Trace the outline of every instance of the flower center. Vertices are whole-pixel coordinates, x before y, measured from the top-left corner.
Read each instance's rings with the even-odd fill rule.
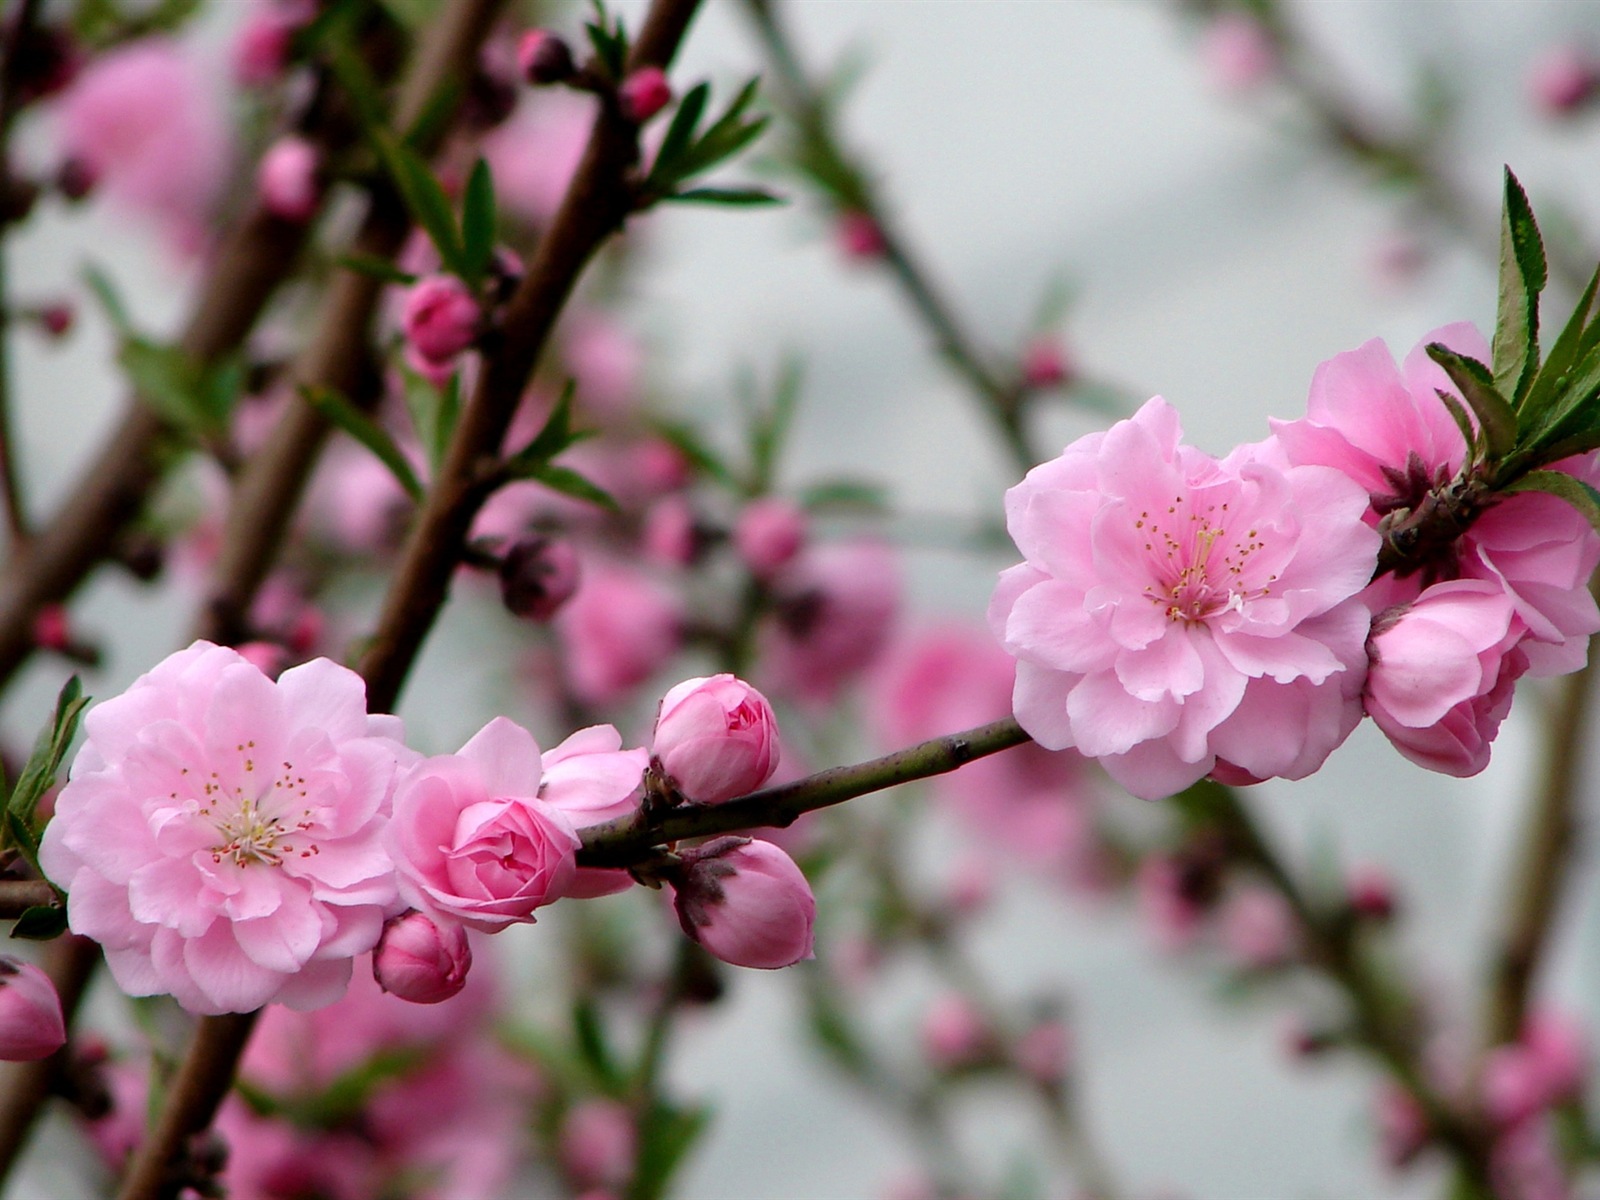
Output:
[[[256,862],[279,867],[288,856],[310,857],[319,853],[319,847],[306,834],[313,825],[311,808],[300,805],[307,795],[305,778],[297,774],[292,763],[284,761],[282,769],[262,796],[251,796],[242,785],[228,789],[215,771],[205,785],[200,814],[210,820],[221,840],[210,848],[214,864],[229,859],[240,868]],[[256,744],[252,741],[237,746],[247,778],[256,772],[256,764],[250,753]],[[300,806],[299,820],[288,816]]]
[[[1231,534],[1226,525],[1228,502],[1208,505],[1204,512],[1197,511],[1180,496],[1161,515],[1141,512],[1133,527],[1152,557],[1156,581],[1144,587],[1144,595],[1162,608],[1170,621],[1197,624],[1224,612],[1242,610],[1245,601],[1266,596],[1277,575],[1268,576],[1267,584],[1258,588],[1246,587],[1245,570],[1250,558],[1265,546],[1256,528],[1249,529],[1242,539]]]

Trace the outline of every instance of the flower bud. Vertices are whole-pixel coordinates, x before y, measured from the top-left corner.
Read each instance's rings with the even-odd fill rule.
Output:
[[[304,138],[290,136],[281,138],[270,146],[261,159],[256,178],[258,193],[266,210],[283,220],[303,224],[315,214],[320,197],[319,158],[316,148]]]
[[[75,320],[75,310],[69,302],[59,301],[42,306],[37,311],[36,318],[40,326],[50,338],[57,339],[64,337],[71,329]]]
[[[837,244],[847,258],[858,261],[881,259],[887,248],[887,243],[881,228],[874,217],[866,212],[851,210],[842,212],[837,217],[835,231]]]
[[[684,872],[674,884],[676,912],[685,934],[701,944],[713,956],[733,965],[776,970],[812,956],[815,900],[803,873],[788,855],[770,842],[727,836],[682,854]]]
[[[1351,911],[1361,918],[1381,923],[1390,920],[1395,913],[1396,905],[1393,884],[1387,872],[1374,864],[1358,864],[1351,870],[1347,886],[1348,901]]]
[[[1565,118],[1578,111],[1600,91],[1600,60],[1586,48],[1571,43],[1551,47],[1534,62],[1529,72],[1527,83],[1530,98],[1541,113],[1550,118]]]
[[[11,956],[0,956],[0,1061],[30,1061],[44,1058],[60,1049],[66,1042],[66,1028],[60,1002],[53,984],[39,967]]]
[[[547,85],[564,81],[573,75],[575,67],[570,48],[565,40],[546,30],[534,29],[522,35],[517,47],[517,62],[523,77],[533,85]]]
[[[1225,93],[1240,95],[1253,91],[1269,81],[1279,70],[1279,54],[1270,32],[1257,17],[1243,11],[1227,11],[1211,21],[1204,32],[1200,49],[1204,65],[1214,85]]]
[[[958,993],[949,993],[937,998],[924,1013],[919,1032],[922,1051],[929,1064],[937,1070],[946,1071],[975,1064],[983,1059],[990,1048],[991,1034],[983,1017],[968,998]]]
[[[421,1004],[434,1004],[452,998],[463,989],[473,959],[464,927],[452,922],[439,923],[420,911],[412,910],[388,920],[373,955],[373,975],[383,990],[403,1000]]]
[[[617,94],[618,102],[625,117],[636,124],[643,124],[662,109],[671,101],[673,93],[664,72],[659,67],[647,66],[632,72],[619,86]]]
[[[58,653],[67,653],[73,642],[70,620],[66,608],[59,604],[47,604],[39,609],[34,619],[32,630],[33,642],[38,648]]]
[[[770,779],[779,761],[779,743],[775,716],[761,692],[730,674],[686,680],[668,691],[659,708],[653,744],[653,757],[665,775],[688,800],[712,805],[751,792]]]
[[[1040,389],[1060,387],[1070,383],[1075,374],[1072,362],[1059,339],[1048,335],[1039,335],[1030,340],[1024,348],[1022,356],[1022,370],[1025,383],[1031,388]]]
[[[516,616],[542,622],[551,619],[577,590],[580,578],[580,564],[576,550],[568,540],[535,535],[515,541],[502,560],[499,570],[504,606]]]
[[[777,497],[765,497],[751,502],[740,514],[734,529],[734,544],[739,556],[755,577],[762,579],[769,577],[793,559],[803,547],[806,537],[806,518],[804,512],[793,502]]]
[[[1036,1083],[1046,1087],[1058,1086],[1066,1077],[1071,1064],[1073,1045],[1071,1032],[1063,1021],[1053,1018],[1047,1018],[1036,1023],[1022,1034],[1012,1046],[1012,1059],[1017,1068]]]
[[[572,1107],[563,1119],[560,1132],[560,1158],[567,1172],[578,1185],[586,1187],[622,1189],[632,1177],[638,1148],[638,1139],[632,1114],[625,1105],[610,1099],[595,1099],[582,1102]]]
[[[98,173],[90,164],[80,157],[70,157],[58,168],[55,179],[55,188],[65,198],[72,201],[82,200],[93,190],[98,181]]]
[[[403,303],[401,319],[403,331],[410,346],[423,361],[442,366],[471,346],[476,337],[480,310],[477,302],[461,279],[447,275],[433,275],[420,280],[409,289]]]

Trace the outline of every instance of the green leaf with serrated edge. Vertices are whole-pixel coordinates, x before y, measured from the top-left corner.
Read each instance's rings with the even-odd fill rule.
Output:
[[[467,273],[461,237],[447,196],[427,165],[413,150],[380,130],[375,132],[374,141],[379,154],[413,218],[429,237],[447,269],[465,278]]]
[[[1440,343],[1430,343],[1425,347],[1427,355],[1446,372],[1478,419],[1488,451],[1496,460],[1512,452],[1517,443],[1517,418],[1509,403],[1497,390],[1486,366],[1470,358],[1460,355]]]
[[[68,931],[66,908],[58,905],[35,905],[26,909],[19,915],[10,932],[11,937],[38,941],[53,940]]]
[[[124,339],[132,338],[135,333],[126,309],[119,294],[107,274],[96,265],[88,264],[82,270],[83,278],[91,293],[95,296],[115,330]]]
[[[1524,441],[1537,452],[1548,445],[1585,432],[1597,420],[1595,402],[1600,393],[1600,345],[1588,351],[1569,372],[1559,394],[1546,410],[1542,422]]]
[[[639,1124],[639,1145],[634,1177],[628,1192],[628,1200],[657,1200],[669,1193],[672,1175],[709,1124],[711,1112],[705,1107],[678,1108],[657,1101],[642,1114]]]
[[[543,485],[570,497],[588,502],[611,511],[617,511],[619,507],[615,499],[603,490],[571,469],[547,463],[531,470],[527,476]]]
[[[424,490],[412,466],[388,432],[368,416],[357,409],[344,397],[331,389],[305,386],[300,389],[302,398],[332,423],[345,431],[370,450],[388,467],[402,487],[414,501],[421,502]]]
[[[4,815],[4,822],[7,842],[18,852],[40,878],[45,878],[38,859],[38,841],[30,826],[17,812],[8,809]]]
[[[1538,428],[1544,413],[1558,402],[1565,389],[1568,377],[1576,363],[1584,356],[1586,335],[1590,332],[1590,319],[1600,282],[1600,268],[1596,269],[1562,331],[1550,349],[1539,369],[1519,410],[1526,416],[1523,424]],[[1600,320],[1593,327],[1600,330]]]
[[[466,282],[475,289],[479,287],[492,260],[495,247],[497,218],[495,196],[490,168],[484,159],[479,158],[469,176],[464,194],[461,232]]]
[[[787,202],[784,198],[764,189],[753,188],[697,188],[674,193],[663,197],[666,202],[708,204],[735,207],[746,207],[780,205]]]
[[[1480,434],[1466,409],[1456,397],[1441,389],[1435,389],[1436,395],[1446,408],[1457,425],[1470,452],[1469,458],[1475,460],[1479,457],[1480,441]]]
[[[403,286],[414,285],[418,277],[414,274],[402,270],[390,262],[370,255],[351,255],[337,256],[334,260],[335,265],[375,278],[383,282]]]
[[[1600,425],[1593,425],[1585,431],[1568,436],[1541,447],[1537,457],[1527,459],[1522,465],[1532,467],[1556,463],[1571,456],[1588,453],[1600,447]]]
[[[1538,368],[1538,300],[1546,282],[1546,263],[1541,239],[1527,196],[1509,167],[1505,173],[1505,200],[1503,209],[1498,308],[1492,347],[1493,384],[1514,405],[1520,405]]]
[[[1600,532],[1600,492],[1585,482],[1563,472],[1555,471],[1537,470],[1528,473],[1511,485],[1503,489],[1501,494],[1535,491],[1545,492],[1566,502],[1576,509],[1596,530]]]
[[[676,168],[684,152],[691,144],[693,136],[710,94],[710,84],[701,82],[686,94],[677,109],[659,148],[646,185],[650,190],[667,191],[685,174]]]
[[[7,803],[7,809],[30,826],[40,799],[54,784],[62,763],[78,728],[84,710],[91,700],[84,696],[78,676],[72,675],[60,690],[50,722],[39,734],[28,759],[21,771]]]

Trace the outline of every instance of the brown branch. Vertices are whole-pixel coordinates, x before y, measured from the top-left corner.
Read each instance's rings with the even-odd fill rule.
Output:
[[[53,886],[46,881],[33,879],[21,880],[0,880],[0,920],[13,920],[22,915],[25,910],[32,907],[53,905],[58,902],[58,896]]]
[[[603,104],[575,177],[552,224],[539,243],[523,279],[504,311],[501,327],[486,346],[479,381],[405,547],[376,629],[360,664],[373,710],[392,710],[417,653],[443,606],[473,518],[487,496],[484,467],[494,461],[521,397],[560,312],[592,254],[624,223],[633,202],[626,176],[638,159],[638,130],[610,104]],[[653,0],[629,55],[628,70],[669,64],[700,0]]]
[[[642,808],[631,815],[579,831],[583,844],[577,855],[580,866],[623,867],[646,860],[661,846],[674,841],[758,828],[788,826],[803,814],[907,782],[949,772],[967,763],[1031,740],[1012,717],[969,730],[936,738],[864,763],[828,769],[794,782],[773,787],[717,805],[685,805],[655,813]]]

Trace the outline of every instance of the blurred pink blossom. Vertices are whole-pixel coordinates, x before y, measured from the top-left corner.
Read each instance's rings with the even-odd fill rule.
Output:
[[[1241,94],[1255,90],[1275,76],[1279,68],[1278,52],[1269,32],[1257,17],[1243,11],[1227,10],[1210,19],[1202,33],[1200,48],[1201,60],[1212,83],[1224,93]]]
[[[586,145],[595,109],[592,98],[575,92],[555,89],[528,94],[511,117],[483,137],[482,152],[492,171],[497,200],[506,211],[528,224],[544,224],[554,215]]]
[[[620,700],[666,665],[678,649],[681,639],[679,605],[673,596],[650,577],[634,569],[601,559],[587,562],[579,589],[553,623],[563,649],[566,678],[574,694],[585,703],[604,706]]]
[[[798,555],[804,546],[807,535],[807,521],[805,513],[796,503],[780,497],[768,496],[751,501],[739,514],[733,530],[734,545],[742,561],[757,579],[771,578]]]
[[[892,550],[880,541],[864,540],[809,545],[774,578],[771,584],[778,620],[769,643],[767,666],[773,681],[771,691],[818,704],[830,703],[840,689],[873,666],[887,646],[901,602],[901,586],[897,560]]]
[[[1600,59],[1587,47],[1572,41],[1549,46],[1530,63],[1527,78],[1528,94],[1536,109],[1545,116],[1558,119],[1572,116],[1600,91]]]
[[[621,1189],[631,1179],[638,1147],[638,1139],[632,1114],[626,1106],[617,1101],[597,1098],[583,1101],[573,1106],[563,1118],[560,1133],[560,1158],[565,1169],[579,1187],[602,1187]]]
[[[1265,969],[1280,965],[1290,959],[1295,951],[1297,938],[1294,917],[1286,902],[1278,893],[1263,887],[1253,886],[1234,891],[1222,905],[1219,915],[1219,932],[1224,949],[1235,962],[1246,969]]]
[[[919,1025],[919,1040],[924,1058],[935,1070],[946,1071],[972,1064],[983,1057],[991,1047],[991,1032],[985,1019],[970,999],[958,992],[947,992],[936,997],[924,1012]]]
[[[320,165],[318,151],[311,143],[300,137],[288,136],[279,139],[266,149],[260,161],[257,173],[257,188],[265,207],[274,215],[291,222],[305,222],[315,215],[320,197],[321,188],[318,176]]]

